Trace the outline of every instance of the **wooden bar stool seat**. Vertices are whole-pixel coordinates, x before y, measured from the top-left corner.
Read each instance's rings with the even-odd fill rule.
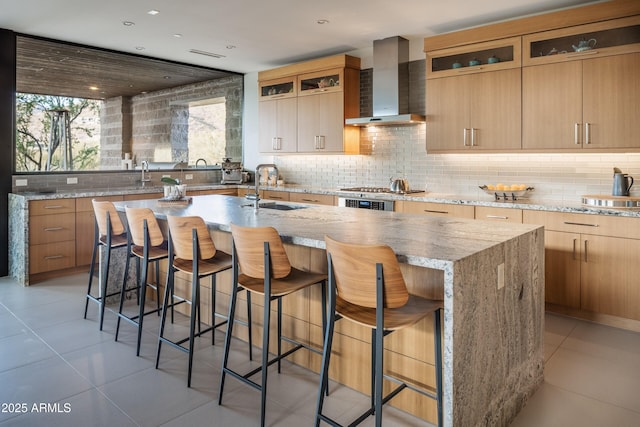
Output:
[[[156,359],[156,369],[158,368],[162,344],[166,343],[172,347],[187,353],[189,357],[189,363],[187,385],[191,387],[194,345],[194,339],[210,331],[212,332],[212,346],[215,338],[215,329],[225,324],[231,325],[226,316],[215,311],[216,303],[216,275],[232,267],[232,259],[230,255],[216,248],[206,224],[202,218],[195,216],[183,217],[167,215],[167,221],[170,235],[169,242],[169,263],[167,284],[164,295]],[[190,299],[182,299],[191,305],[190,318],[189,336],[185,338],[174,340],[167,338],[164,332],[165,328],[167,307],[173,307],[174,303],[169,303],[169,295],[174,295],[175,271],[179,271],[189,274],[192,278]],[[200,319],[200,278],[211,277],[211,325],[203,330]],[[247,308],[250,313],[250,299],[247,299]],[[216,323],[216,318],[224,318],[222,322]]]
[[[218,404],[222,404],[225,379],[227,374],[261,392],[261,425],[264,426],[265,420],[268,366],[277,363],[279,374],[281,370],[281,360],[302,348],[321,354],[319,350],[282,335],[282,297],[317,284],[322,285],[322,311],[323,331],[326,324],[326,274],[301,271],[291,266],[278,232],[273,227],[244,227],[231,223],[231,229],[233,240],[233,264],[234,290],[244,288],[250,296],[252,291],[264,296],[264,308],[262,352],[261,365],[247,373],[240,373],[228,367],[232,330],[231,323],[227,330]],[[277,300],[277,354],[273,359],[269,359],[269,341],[271,304],[272,300]],[[229,311],[229,319],[234,319],[237,292],[233,291]],[[282,353],[282,341],[291,343],[294,347]],[[250,378],[260,372],[262,375],[260,384]]]
[[[94,239],[85,304],[84,317],[86,320],[88,309],[89,300],[97,303],[99,308],[99,330],[103,329],[104,316],[106,305],[106,299],[118,295],[120,291],[107,294],[107,288],[110,266],[111,250],[126,246],[128,242],[128,235],[119,215],[112,202],[108,201],[97,201],[93,198],[92,202],[95,220],[94,233]],[[97,296],[92,293],[92,284],[95,271],[96,257],[101,246],[106,251],[100,279],[99,293]]]
[[[442,425],[442,367],[441,344],[441,315],[442,301],[423,298],[409,294],[395,252],[387,245],[368,245],[344,243],[325,236],[329,273],[329,321],[326,329],[316,414],[316,427],[323,421],[334,426],[341,425],[323,413],[324,400],[327,388],[328,374],[335,321],[344,318],[371,329],[372,333],[371,407],[348,425],[353,426],[359,424],[371,415],[375,415],[375,426],[382,427],[382,406],[406,388],[434,399],[437,406],[438,426]],[[436,385],[433,389],[417,386],[421,382],[410,383],[405,379],[394,378],[383,373],[384,337],[393,332],[413,325],[431,314],[434,320],[434,344]],[[389,394],[383,395],[383,379],[394,382],[397,386]]]
[[[126,262],[124,277],[121,290],[115,338],[117,342],[119,334],[120,321],[125,320],[137,327],[137,340],[136,355],[139,357],[144,318],[146,315],[155,313],[160,314],[159,267],[159,261],[168,258],[168,243],[163,234],[153,212],[147,208],[135,208],[125,207],[129,237],[127,245],[129,255]],[[134,289],[137,291],[139,308],[137,316],[128,316],[122,312],[126,293]],[[135,257],[137,262],[137,283],[135,288],[127,288],[128,273],[131,256]],[[156,308],[146,312],[146,292],[148,286],[156,291]],[[147,279],[149,264],[155,263],[155,283],[149,283]]]

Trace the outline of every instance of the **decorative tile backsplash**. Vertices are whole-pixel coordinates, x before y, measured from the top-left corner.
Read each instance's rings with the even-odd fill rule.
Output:
[[[523,184],[536,188],[529,197],[533,200],[555,201],[571,203],[580,201],[580,196],[586,194],[611,194],[613,167],[618,167],[625,173],[640,178],[640,153],[574,153],[448,154],[428,154],[425,145],[425,124],[418,125],[391,127],[370,127],[361,129],[361,139],[371,146],[372,154],[360,156],[342,155],[314,155],[276,156],[274,160],[286,182],[324,188],[337,188],[363,185],[374,186],[387,186],[391,177],[406,177],[413,189],[426,189],[430,192],[481,198],[489,197],[477,187],[488,183]],[[631,195],[640,197],[640,181],[631,189]]]

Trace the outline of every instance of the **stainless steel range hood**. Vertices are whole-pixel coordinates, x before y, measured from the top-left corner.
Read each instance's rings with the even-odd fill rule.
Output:
[[[367,117],[346,119],[345,124],[356,126],[379,125],[405,125],[421,123],[425,123],[425,116],[409,112],[409,40],[397,36],[388,38],[374,41],[373,46],[373,117]]]

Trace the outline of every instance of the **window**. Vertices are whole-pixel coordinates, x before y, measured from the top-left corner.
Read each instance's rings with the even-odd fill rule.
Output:
[[[217,98],[190,103],[188,109],[189,113],[188,128],[188,141],[189,163],[195,165],[198,160],[203,159],[209,165],[220,162],[225,158],[226,142],[226,104],[224,98]],[[198,166],[203,165],[199,161]]]

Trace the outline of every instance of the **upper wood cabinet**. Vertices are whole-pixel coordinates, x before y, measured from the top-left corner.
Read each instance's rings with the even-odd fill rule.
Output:
[[[439,50],[426,53],[427,68],[427,79],[455,76],[515,68],[521,68],[521,37],[513,37],[504,39],[472,44]]]
[[[426,89],[427,127],[427,152],[452,151],[515,150],[521,148],[521,76],[519,68],[446,77],[428,80]]]
[[[596,150],[635,149],[640,148],[640,139],[634,123],[640,115],[640,80],[639,76],[640,63],[640,16],[547,32],[524,37],[525,53],[523,76],[523,149],[565,150],[586,149]],[[577,48],[580,41],[588,48],[574,53],[572,45]]]
[[[278,153],[331,153],[364,154],[359,147],[359,128],[345,127],[345,118],[359,117],[360,79],[360,59],[345,55],[339,55],[331,57],[297,64],[259,73],[260,123],[260,151]],[[294,86],[290,90],[290,83]]]
[[[259,148],[261,152],[286,153],[296,151],[297,111],[297,80],[295,76],[261,81],[259,85]]]

